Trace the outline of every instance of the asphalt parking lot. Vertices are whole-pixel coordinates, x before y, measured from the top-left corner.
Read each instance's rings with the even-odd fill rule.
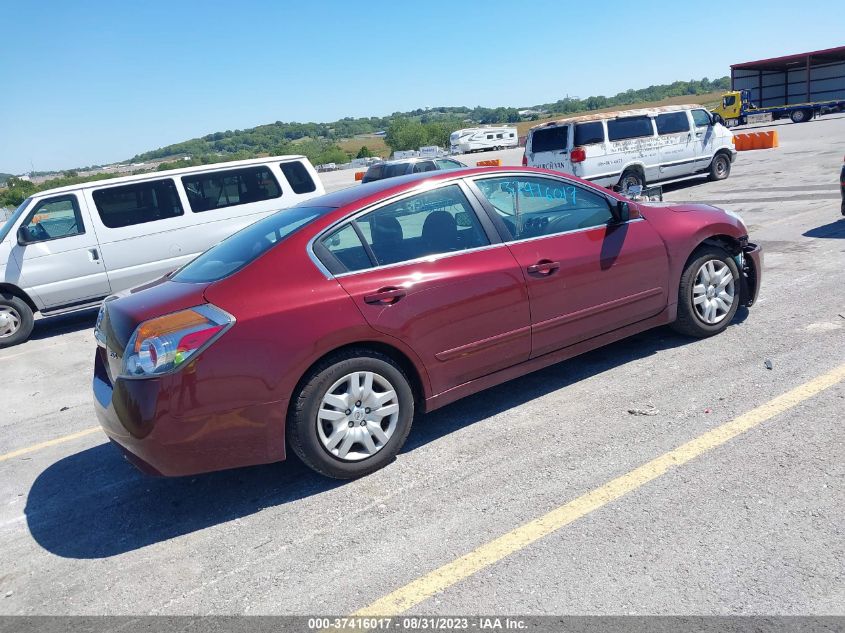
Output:
[[[660,328],[533,374],[417,418],[405,448],[392,465],[363,479],[344,483],[320,478],[296,461],[181,479],[151,479],[127,464],[96,427],[90,392],[95,311],[39,320],[30,342],[0,351],[0,614],[342,614],[365,611],[430,614],[845,614],[845,435],[841,432],[845,399],[845,219],[840,215],[839,172],[845,150],[845,114],[804,123],[761,126],[779,131],[780,148],[740,153],[728,180],[712,184],[699,179],[665,187],[666,200],[710,202],[740,212],[765,254],[764,283],[758,303],[715,339],[689,340]],[[506,164],[520,164],[522,150],[473,155],[471,161],[502,157]],[[327,190],[345,184],[330,173]]]

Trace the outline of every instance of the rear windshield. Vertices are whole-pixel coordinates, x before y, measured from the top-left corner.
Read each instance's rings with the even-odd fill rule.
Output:
[[[196,258],[175,273],[170,279],[178,282],[201,283],[216,281],[230,275],[244,267],[294,232],[327,212],[331,211],[334,207],[294,207],[279,212],[255,223],[229,237]]]
[[[533,153],[553,151],[561,151],[567,149],[568,133],[568,125],[559,126],[537,129],[532,133],[531,150]]]

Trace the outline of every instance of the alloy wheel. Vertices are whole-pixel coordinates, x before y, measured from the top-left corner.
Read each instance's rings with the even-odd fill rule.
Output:
[[[692,301],[697,317],[706,324],[713,325],[723,321],[730,311],[735,299],[735,279],[729,267],[725,262],[716,259],[706,261],[699,269],[696,275],[692,293]]]

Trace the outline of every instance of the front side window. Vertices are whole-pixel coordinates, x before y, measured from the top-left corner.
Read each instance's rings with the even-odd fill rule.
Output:
[[[736,101],[736,96],[734,95],[730,95],[723,98],[723,106],[726,108],[734,105]]]
[[[635,116],[633,117],[625,117],[608,120],[607,123],[608,137],[610,141],[614,141],[653,136],[654,132],[650,116]]]
[[[303,164],[299,162],[287,162],[280,165],[282,172],[296,194],[304,194],[316,191],[316,185],[311,176]]]
[[[93,192],[94,202],[103,224],[109,228],[117,228],[177,217],[183,215],[183,211],[174,181],[170,179],[166,179],[101,189]]]
[[[72,195],[68,195],[44,200],[38,203],[30,213],[27,221],[22,224],[28,243],[45,241],[82,234],[85,230],[76,197]]]
[[[451,169],[464,167],[466,166],[457,161],[448,159],[439,159],[435,161],[439,169]]]
[[[276,179],[266,166],[245,168],[184,176],[182,180],[192,212],[200,212],[276,198],[283,194]]]
[[[475,183],[507,227],[513,239],[525,239],[606,225],[613,218],[608,200],[597,192],[572,184],[557,180],[538,177],[520,177],[481,178]]]
[[[568,138],[569,126],[565,125],[538,129],[533,132],[531,138],[531,151],[535,153],[554,151],[565,151],[568,147]]]
[[[474,211],[458,185],[450,185],[432,191],[416,195],[385,206],[357,219],[355,224],[376,258],[376,265],[387,265],[428,256],[460,251],[487,245],[489,241]]]
[[[704,110],[696,109],[698,110],[692,110],[691,112],[694,123],[696,127],[703,127],[710,126],[711,122],[710,115]]]
[[[660,135],[681,133],[690,131],[690,126],[686,111],[659,114],[656,118],[657,130]]]
[[[604,128],[599,120],[594,122],[580,123],[575,125],[574,147],[600,143],[604,143]]]

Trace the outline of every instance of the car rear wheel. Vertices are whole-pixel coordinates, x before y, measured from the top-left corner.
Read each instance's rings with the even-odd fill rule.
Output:
[[[709,179],[712,181],[716,181],[723,180],[729,177],[731,169],[730,159],[724,154],[720,153],[715,156],[711,162],[709,173]]]
[[[34,326],[34,318],[32,310],[26,302],[14,295],[4,293],[0,295],[0,348],[8,347],[22,343],[28,339]]]
[[[672,327],[680,333],[699,338],[711,336],[724,330],[732,320],[739,306],[740,300],[740,280],[738,268],[732,256],[723,249],[713,246],[707,246],[696,251],[685,268],[680,280],[678,300],[678,315]]]
[[[382,467],[394,459],[408,436],[414,415],[414,398],[408,379],[400,367],[388,356],[369,350],[352,350],[331,358],[317,366],[305,380],[292,405],[287,424],[287,439],[290,446],[305,464],[321,474],[338,479],[350,479],[366,475]]]

